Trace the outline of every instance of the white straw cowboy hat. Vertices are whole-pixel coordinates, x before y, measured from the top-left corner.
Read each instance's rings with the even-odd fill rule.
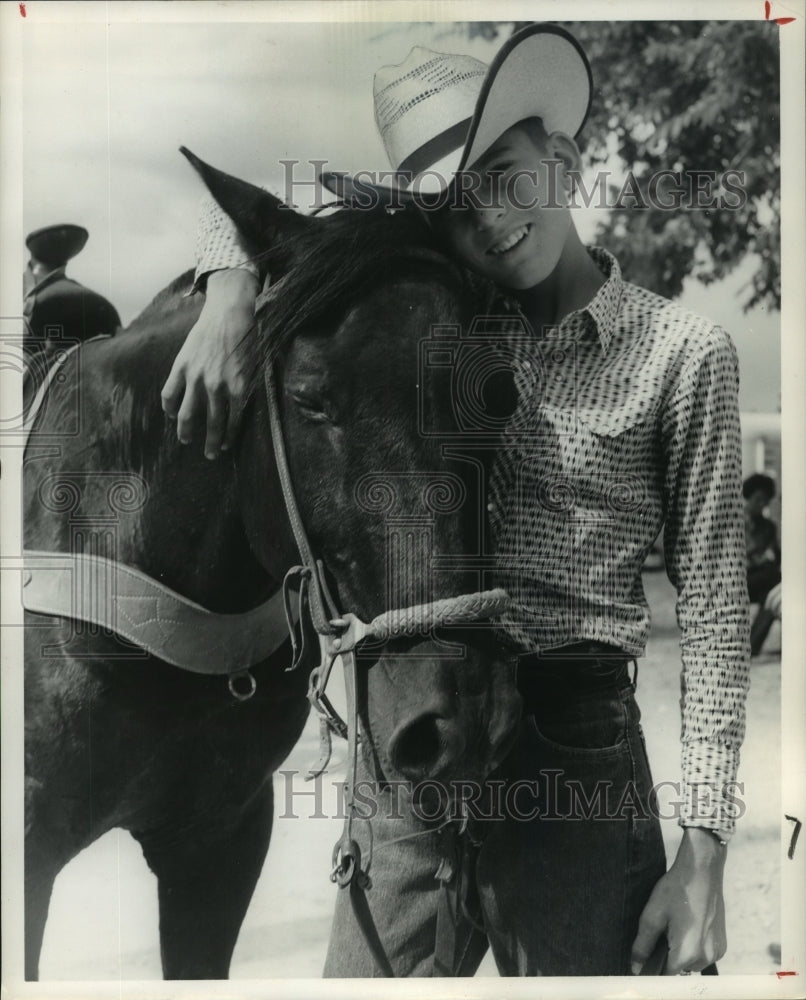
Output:
[[[548,133],[559,131],[576,138],[588,115],[592,93],[592,77],[587,57],[578,42],[566,30],[551,24],[532,24],[510,37],[489,66],[469,56],[441,53],[420,46],[413,48],[404,63],[380,68],[374,79],[375,120],[393,170],[397,172],[396,184],[384,185],[336,172],[324,172],[320,179],[327,188],[344,199],[367,203],[368,196],[374,196],[376,204],[388,204],[394,195],[398,203],[446,191],[457,172],[474,163],[506,130],[526,118],[539,117]]]

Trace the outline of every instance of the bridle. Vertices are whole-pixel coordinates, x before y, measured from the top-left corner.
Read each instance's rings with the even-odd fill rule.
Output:
[[[285,448],[272,361],[266,360],[264,378],[273,448],[286,508],[300,556],[301,565],[291,568],[284,579],[283,592],[293,650],[291,670],[296,669],[305,657],[305,615],[316,632],[319,642],[319,664],[310,675],[308,697],[320,720],[320,759],[310,773],[313,778],[323,773],[330,759],[332,731],[345,738],[348,744],[344,829],[333,850],[331,880],[341,888],[348,888],[355,916],[380,972],[387,977],[395,977],[375,926],[364,893],[371,885],[369,874],[370,860],[362,866],[361,851],[352,831],[355,808],[354,796],[358,749],[357,649],[364,640],[384,641],[397,637],[421,635],[431,629],[445,625],[475,622],[500,614],[509,604],[508,595],[500,589],[461,595],[407,608],[386,611],[367,624],[351,613],[340,613],[327,585],[322,561],[315,557],[301,518],[292,485]],[[326,690],[335,662],[340,658],[343,663],[348,720],[342,720],[327,696]],[[292,621],[291,606],[295,592],[297,596],[300,626],[298,634]]]

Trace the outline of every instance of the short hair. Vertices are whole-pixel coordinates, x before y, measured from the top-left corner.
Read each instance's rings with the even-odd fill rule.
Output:
[[[746,478],[744,481],[742,489],[744,499],[748,499],[753,494],[760,491],[766,494],[771,501],[776,495],[776,488],[775,481],[768,475],[761,473],[755,473]]]
[[[537,116],[533,116],[522,120],[518,123],[527,133],[536,146],[543,149],[548,138],[548,134],[541,118]]]

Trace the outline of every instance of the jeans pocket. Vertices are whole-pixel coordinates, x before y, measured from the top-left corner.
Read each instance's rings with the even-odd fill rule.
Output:
[[[608,756],[624,752],[628,744],[628,721],[625,703],[619,691],[601,692],[595,697],[569,704],[546,707],[529,717],[529,724],[537,741],[555,752],[577,756]]]

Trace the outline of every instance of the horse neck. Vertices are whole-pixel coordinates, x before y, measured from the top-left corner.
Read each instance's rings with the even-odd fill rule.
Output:
[[[139,569],[210,610],[225,613],[247,610],[268,596],[272,584],[247,543],[237,499],[237,483],[231,458],[210,462],[203,457],[201,437],[185,447],[177,442],[175,425],[163,416],[159,392],[188,327],[184,325],[126,332],[110,341],[82,348],[65,385],[55,386],[34,436],[54,433],[69,416],[70,399],[80,398],[81,433],[64,439],[57,459],[44,454],[38,461],[36,447],[30,449],[26,470],[26,543],[29,548],[93,551]],[[67,483],[70,494],[70,505],[43,502],[42,490],[55,496]],[[70,392],[70,382],[82,390]]]
[[[249,538],[240,496],[241,487],[232,456],[227,452],[213,462],[203,457],[203,429],[198,430],[191,445],[179,445],[176,440],[175,425],[169,422],[158,445],[155,457],[147,533],[149,558],[158,560],[179,583],[175,589],[213,611],[229,613],[245,610],[268,598],[279,587],[280,577],[268,572],[259,550],[260,537]],[[250,415],[246,414],[245,431],[248,435]]]

